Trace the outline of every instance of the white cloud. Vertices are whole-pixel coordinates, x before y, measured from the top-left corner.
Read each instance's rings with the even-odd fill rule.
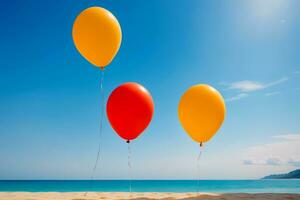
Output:
[[[237,95],[226,99],[224,100],[228,102],[239,100],[248,96],[249,96],[249,95],[245,93],[241,93]]]
[[[264,89],[280,84],[290,79],[288,77],[284,77],[282,78],[272,82],[267,83],[263,83],[246,80],[237,82],[230,83],[228,89],[232,89],[241,91],[242,92],[250,92]]]
[[[278,91],[274,91],[276,92],[271,92],[264,94],[267,96],[272,96],[280,94],[280,92]]]
[[[292,158],[288,161],[289,164],[293,166],[300,167],[300,159],[296,159]]]
[[[263,145],[258,145],[247,149],[244,156],[245,158],[243,162],[246,165],[258,165],[281,166],[289,166],[300,167],[300,134],[290,134],[288,135],[283,135],[273,136],[271,142]]]
[[[288,78],[290,77],[282,77],[281,79],[268,83],[264,85],[264,88],[268,88],[285,82],[290,79]]]
[[[231,83],[228,89],[233,89],[240,90],[242,92],[247,92],[263,89],[264,87],[264,85],[262,83],[256,82],[245,80],[246,81],[242,81]]]
[[[300,143],[300,134],[287,134],[283,135],[276,135],[271,138],[278,139],[286,141],[299,141]]]
[[[250,160],[246,159],[242,162],[246,165],[253,165],[253,163],[254,165],[253,160]]]
[[[271,165],[278,166],[284,163],[281,159],[282,158],[276,157],[270,157],[266,159],[266,163],[267,165]]]
[[[247,80],[230,83],[224,83],[224,82],[221,84],[227,86],[227,90],[236,90],[240,92],[238,95],[231,97],[226,99],[227,102],[239,100],[241,99],[249,96],[248,93],[255,91],[261,90],[275,86],[285,82],[291,78],[288,77],[282,77],[282,78],[272,82],[266,83],[264,83],[252,81]],[[271,92],[264,95],[269,96],[275,95],[281,93],[279,92]]]

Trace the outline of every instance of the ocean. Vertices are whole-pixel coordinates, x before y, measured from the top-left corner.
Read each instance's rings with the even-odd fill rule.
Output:
[[[300,194],[300,179],[296,180],[200,180],[199,182],[196,180],[132,180],[131,182],[132,192],[201,192],[224,193],[296,193]],[[96,180],[92,181],[84,180],[0,180],[0,192],[14,192],[18,191],[35,192],[79,192],[86,191],[109,192],[129,192],[130,182],[129,180]]]

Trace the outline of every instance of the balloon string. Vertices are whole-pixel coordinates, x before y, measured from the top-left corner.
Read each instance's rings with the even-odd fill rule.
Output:
[[[99,137],[99,141],[97,155],[96,160],[94,166],[92,170],[92,173],[90,179],[90,188],[92,185],[92,181],[94,180],[95,172],[97,168],[98,162],[100,158],[101,146],[102,135],[104,114],[104,91],[103,87],[104,75],[104,69],[102,69],[101,72],[100,84],[101,106],[100,120]],[[87,192],[86,192],[84,196],[88,195],[87,194]]]
[[[197,192],[199,196],[200,188],[200,179],[201,175],[200,166],[200,159],[202,155],[204,148],[202,144],[202,143],[200,144],[199,153],[197,157],[197,177],[198,175],[197,182]]]
[[[132,175],[131,170],[132,172],[131,161],[131,153],[130,142],[126,142],[128,143],[128,166],[129,180],[129,191],[131,194],[132,188],[132,182],[131,184],[132,180]]]

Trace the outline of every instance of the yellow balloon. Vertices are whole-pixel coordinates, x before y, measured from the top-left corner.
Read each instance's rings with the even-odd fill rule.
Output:
[[[178,113],[179,119],[182,125],[185,130],[193,140],[201,144],[210,140],[212,137],[218,130],[221,126],[223,122],[225,117],[226,109],[225,103],[223,98],[219,92],[211,86],[203,84],[199,84],[191,87],[184,93],[180,100],[178,108]]]
[[[113,59],[117,53],[119,49],[121,44],[122,36],[121,28],[117,20],[112,13],[105,9],[100,7],[90,7],[81,12],[74,21],[72,33],[74,43],[77,49],[81,54],[87,60],[94,65],[99,67],[102,69],[110,63]]]

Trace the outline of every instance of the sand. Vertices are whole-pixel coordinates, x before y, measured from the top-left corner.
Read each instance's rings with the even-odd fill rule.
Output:
[[[86,195],[82,192],[37,192],[33,193],[29,192],[0,192],[0,200],[97,200],[104,200],[108,199],[113,200],[129,199],[140,200],[148,200],[152,199],[169,200],[175,199],[190,200],[202,199],[215,200],[237,200],[239,199],[248,200],[252,199],[257,200],[282,200],[286,199],[291,200],[300,200],[300,194],[275,194],[273,193],[255,194],[238,193],[230,194],[197,193],[152,193],[154,192],[145,193],[107,192],[90,192]]]

